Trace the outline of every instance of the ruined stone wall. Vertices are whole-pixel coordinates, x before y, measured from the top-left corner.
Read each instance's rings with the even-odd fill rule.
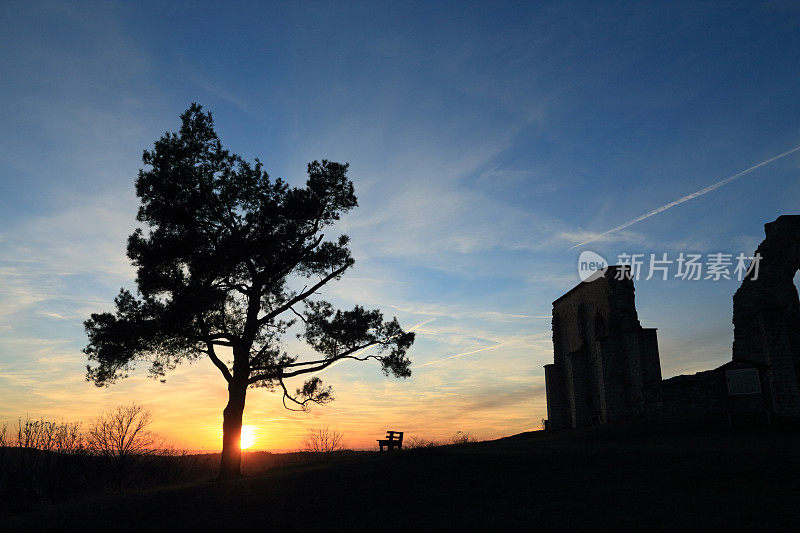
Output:
[[[644,330],[640,325],[635,306],[633,280],[618,275],[622,267],[610,267],[606,273],[594,280],[582,283],[553,303],[553,329],[554,363],[545,367],[548,392],[548,417],[551,427],[574,427],[625,419],[642,411],[645,389],[655,380],[660,382],[660,368],[655,330]],[[564,398],[557,395],[563,390]]]
[[[725,412],[727,393],[725,378],[723,373],[708,370],[691,375],[680,375],[664,380],[657,395],[658,410],[654,414],[665,416],[705,415]]]
[[[762,413],[772,412],[768,389],[769,385],[764,366],[743,361],[731,361],[715,369],[703,371],[692,375],[680,375],[664,380],[651,400],[648,409],[648,414],[659,416],[672,416],[717,415],[721,417],[745,413]],[[729,395],[726,370],[750,368],[758,371],[762,392],[755,394]]]
[[[785,215],[765,225],[766,238],[755,251],[761,258],[756,279],[754,271],[745,279],[733,299],[733,316],[734,332],[733,361],[751,361],[765,365],[772,406],[776,414],[787,416],[800,416],[800,303],[793,279],[800,265],[800,215]]]
[[[570,427],[571,423],[571,418],[567,408],[569,401],[565,388],[566,380],[558,366],[554,364],[549,364],[544,367],[545,375],[547,403],[548,423],[550,428],[561,428]]]
[[[617,275],[622,267],[610,267],[605,274],[577,286],[553,302],[553,329],[554,363],[545,367],[549,425],[554,429],[617,421],[644,415],[665,416],[753,413],[772,413],[782,416],[800,417],[800,301],[793,279],[800,266],[800,215],[785,215],[765,225],[766,237],[755,252],[760,256],[759,268],[749,273],[733,297],[734,344],[732,361],[716,369],[662,380],[656,330],[641,328],[636,310],[633,281]],[[732,394],[728,391],[727,370],[744,368],[757,369],[761,387],[760,393]]]
[[[610,314],[609,301],[610,288],[604,278],[590,283],[584,283],[554,302],[553,323],[554,364],[563,378],[566,392],[568,426],[577,427],[590,424],[593,418],[598,412],[602,394],[602,368],[598,368],[598,359],[595,345],[595,319],[598,315],[604,318]],[[547,416],[552,419],[551,412]],[[553,419],[554,426],[558,423]]]

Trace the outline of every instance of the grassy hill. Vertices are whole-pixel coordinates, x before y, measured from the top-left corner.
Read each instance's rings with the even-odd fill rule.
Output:
[[[131,493],[53,507],[45,511],[11,517],[2,523],[13,530],[36,530],[44,528],[141,531],[198,528],[204,530],[402,530],[659,529],[759,530],[796,529],[800,519],[800,430],[794,427],[735,429],[707,422],[664,421],[624,424],[555,433],[533,432],[495,441],[403,451],[399,453],[358,455],[323,462],[278,468],[262,475],[224,483],[212,482]]]

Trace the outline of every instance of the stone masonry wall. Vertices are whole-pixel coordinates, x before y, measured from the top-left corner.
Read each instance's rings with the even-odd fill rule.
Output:
[[[548,397],[548,417],[552,428],[568,425],[574,427],[625,419],[641,412],[645,386],[652,382],[654,374],[660,381],[660,368],[655,330],[644,330],[640,325],[635,306],[633,280],[620,275],[622,267],[610,267],[605,274],[592,281],[583,282],[553,303],[553,327],[554,363],[546,367],[547,391],[564,390],[566,398]]]

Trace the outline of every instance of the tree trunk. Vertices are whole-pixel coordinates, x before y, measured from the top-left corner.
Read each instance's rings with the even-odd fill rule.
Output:
[[[230,479],[240,477],[241,473],[241,435],[243,411],[245,406],[246,386],[232,381],[229,385],[229,401],[223,412],[223,442],[219,479]]]

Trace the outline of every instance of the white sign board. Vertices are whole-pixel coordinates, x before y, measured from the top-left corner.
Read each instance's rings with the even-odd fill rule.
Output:
[[[743,369],[736,369],[726,370],[726,373],[729,395],[734,395],[757,394],[761,393],[761,389],[759,377],[759,373],[757,368],[747,368]]]

